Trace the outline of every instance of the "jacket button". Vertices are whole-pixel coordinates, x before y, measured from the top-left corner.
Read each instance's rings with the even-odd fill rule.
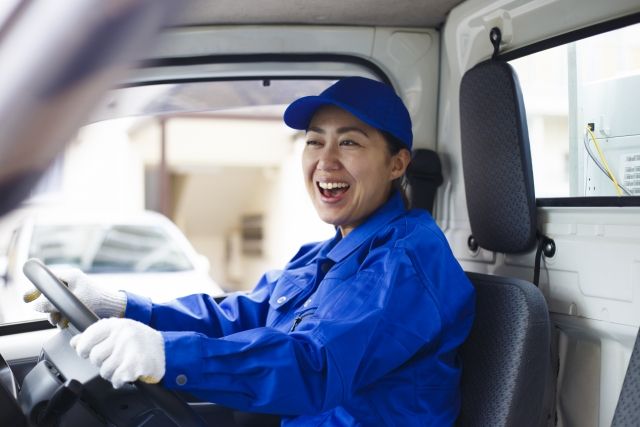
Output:
[[[321,269],[322,273],[326,274],[331,268],[333,264],[334,263],[330,261],[326,261],[321,264]]]
[[[279,304],[280,304],[284,303],[287,299],[287,297],[286,296],[282,296],[278,298],[276,302]]]
[[[187,376],[183,374],[181,374],[176,377],[176,384],[180,386],[182,386],[186,384],[187,382]]]

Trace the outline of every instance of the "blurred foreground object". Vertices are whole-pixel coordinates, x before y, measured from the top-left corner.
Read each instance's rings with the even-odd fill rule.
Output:
[[[173,7],[179,3],[166,0],[77,0],[71,2],[39,1],[20,1],[0,27],[0,79],[3,83],[0,87],[0,216],[9,211],[28,195],[30,190],[99,100],[101,94],[107,90],[126,69],[126,65],[148,46],[153,37],[165,23]]]

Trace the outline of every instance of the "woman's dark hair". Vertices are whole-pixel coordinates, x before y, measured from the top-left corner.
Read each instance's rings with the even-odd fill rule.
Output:
[[[411,191],[406,173],[392,181],[392,190],[399,191],[402,197],[405,208],[410,210],[411,206],[410,191]],[[385,131],[381,131],[387,144],[388,150],[391,156],[395,155],[404,149],[408,150],[405,144],[391,134]]]

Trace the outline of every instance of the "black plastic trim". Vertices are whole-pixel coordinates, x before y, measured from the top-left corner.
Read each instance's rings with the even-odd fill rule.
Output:
[[[629,196],[625,197],[609,196],[603,196],[601,197],[574,197],[552,198],[540,198],[536,199],[536,206],[539,207],[636,207],[640,206],[640,196]]]
[[[356,56],[341,54],[229,54],[225,55],[205,55],[182,57],[172,57],[156,58],[142,61],[137,64],[137,68],[146,68],[176,66],[182,66],[212,64],[223,63],[249,63],[272,62],[308,63],[315,62],[336,62],[357,64],[368,68],[385,83],[390,84],[390,80],[381,68],[374,63],[366,59]]]
[[[345,76],[340,75],[302,76],[291,75],[267,76],[256,75],[254,76],[222,77],[199,77],[175,78],[147,80],[122,84],[118,85],[117,88],[121,88],[145,86],[164,84],[189,83],[209,82],[228,81],[239,81],[278,80],[337,80]]]
[[[16,323],[9,323],[0,325],[0,336],[5,336],[24,333],[39,331],[48,329],[52,329],[55,327],[47,320],[35,320],[33,321],[28,321]]]
[[[640,12],[603,22],[569,32],[516,49],[498,55],[497,58],[504,61],[509,61],[562,45],[614,30],[638,23],[640,22]]]

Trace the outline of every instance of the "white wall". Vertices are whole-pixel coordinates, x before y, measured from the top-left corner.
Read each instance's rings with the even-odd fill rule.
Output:
[[[126,131],[126,125],[120,126],[113,122],[101,122],[83,128],[79,133],[77,138],[67,149],[63,174],[62,197],[64,202],[85,209],[124,212],[144,209],[144,169],[142,160],[131,147]]]
[[[208,258],[210,265],[209,273],[212,278],[226,290],[229,291],[234,290],[228,286],[225,250],[225,241],[223,236],[207,235],[186,235],[196,250],[198,252]]]

